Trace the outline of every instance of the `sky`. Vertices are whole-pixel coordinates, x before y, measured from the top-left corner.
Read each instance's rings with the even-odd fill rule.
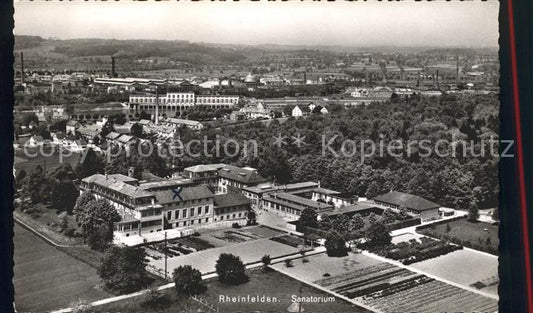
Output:
[[[122,1],[118,2],[82,1],[65,2],[15,1],[15,35],[37,35],[45,38],[54,37],[62,39],[85,38],[186,40],[194,42],[242,44],[321,45],[332,45],[361,47],[382,46],[485,47],[498,47],[498,15],[499,5],[497,1],[445,2],[363,2],[359,1],[315,2],[308,1],[268,2],[231,1],[223,2],[192,2],[188,1],[144,2]]]

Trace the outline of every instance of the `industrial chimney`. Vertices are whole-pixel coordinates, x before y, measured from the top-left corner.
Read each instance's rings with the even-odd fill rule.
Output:
[[[439,72],[437,69],[436,74],[436,88],[439,89]]]
[[[24,83],[24,63],[23,54],[21,51],[20,55],[21,61],[21,81],[23,85]]]
[[[115,77],[116,76],[115,71],[115,57],[113,56],[111,56],[111,77]]]

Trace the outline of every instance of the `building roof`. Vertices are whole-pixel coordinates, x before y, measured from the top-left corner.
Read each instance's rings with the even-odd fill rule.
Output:
[[[181,119],[175,118],[169,118],[165,121],[168,123],[181,125],[192,126],[202,126],[202,124],[200,122],[192,120]]]
[[[44,141],[43,137],[39,135],[34,135],[36,136],[32,136],[33,140],[37,142],[44,142]]]
[[[122,135],[121,134],[117,132],[111,132],[107,134],[105,138],[107,139],[114,140],[118,138],[118,137]]]
[[[193,172],[201,172],[212,171],[216,171],[225,166],[227,165],[220,163],[218,164],[201,164],[193,166],[188,167],[184,169],[184,171]]]
[[[314,193],[315,192],[326,195],[338,195],[342,193],[340,192],[320,187],[313,189]]]
[[[237,206],[246,205],[250,204],[250,200],[240,193],[230,193],[226,194],[214,195],[214,201],[215,207],[219,208],[232,207]]]
[[[126,143],[134,139],[134,137],[129,135],[120,135],[122,136],[118,137],[118,141],[124,143]]]
[[[66,125],[67,126],[71,126],[76,127],[80,125],[80,123],[74,120],[69,120]]]
[[[423,211],[438,208],[440,207],[440,205],[418,196],[400,192],[394,191],[390,192],[382,195],[376,196],[373,200],[402,207],[417,211]]]
[[[375,209],[384,210],[384,209],[377,206],[373,204],[369,203],[357,202],[359,203],[357,203],[353,205],[336,208],[332,211],[323,213],[329,215],[335,215],[353,213],[360,213],[369,210]]]
[[[268,181],[260,175],[254,170],[246,169],[230,165],[224,165],[219,171],[219,176],[224,178],[242,183],[247,185],[252,184],[256,184]]]
[[[318,183],[309,181],[307,182],[302,182],[290,184],[282,185],[276,185],[266,184],[254,186],[248,186],[241,189],[254,193],[258,193],[274,191],[284,191],[289,193],[295,191],[299,191],[299,189],[310,188],[316,188],[318,185]]]
[[[173,187],[176,187],[185,185],[189,185],[193,184],[193,181],[189,179],[173,179],[169,180],[165,180],[157,181],[142,183],[139,186],[140,188],[145,190],[164,189],[169,189]]]
[[[173,190],[168,190],[158,191],[152,192],[156,197],[158,203],[169,203],[185,201],[200,199],[210,198],[214,196],[210,189],[206,186],[194,186],[190,187],[183,187],[179,195],[181,199],[178,198]]]
[[[294,203],[300,205],[304,207],[309,207],[314,208],[319,210],[323,210],[328,209],[333,207],[333,205],[328,204],[315,201],[305,198],[288,193],[277,193],[273,195],[274,198]]]
[[[95,174],[90,176],[83,179],[82,181],[86,183],[92,183],[115,191],[129,197],[136,198],[150,197],[153,194],[138,187],[117,179],[123,176],[128,177],[123,175],[118,176],[118,174],[106,176],[101,174]]]

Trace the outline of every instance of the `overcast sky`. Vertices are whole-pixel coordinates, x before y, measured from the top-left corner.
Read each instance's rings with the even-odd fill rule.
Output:
[[[79,2],[26,2],[15,2],[15,35],[36,35],[44,37],[75,38],[158,39],[177,39],[198,42],[253,44],[335,45],[364,47],[371,46],[451,46],[474,47],[498,47],[498,13],[499,5],[497,1],[447,2],[324,2],[247,2],[183,2],[171,1],[167,3],[157,2],[101,2],[97,1]]]

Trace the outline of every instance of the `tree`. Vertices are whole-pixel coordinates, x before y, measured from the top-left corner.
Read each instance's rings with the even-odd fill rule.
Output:
[[[100,157],[98,157],[92,148],[87,149],[87,153],[81,163],[77,164],[76,171],[77,176],[81,179],[98,173],[102,173],[104,170],[104,163]]]
[[[71,214],[77,198],[79,196],[79,192],[73,182],[69,180],[63,180],[58,183],[54,185],[51,195],[51,202],[54,208],[59,211],[65,211],[69,214]]]
[[[471,202],[470,205],[470,207],[468,211],[468,215],[467,220],[470,222],[477,222],[477,221],[479,217],[479,210],[477,204],[473,202]]]
[[[266,269],[271,263],[271,259],[270,255],[264,255],[261,259],[262,264],[263,262],[263,267]]]
[[[75,217],[77,223],[81,226],[81,221],[82,217],[85,213],[86,208],[87,204],[91,202],[97,200],[91,192],[83,192],[77,198],[73,209],[73,213]]]
[[[257,219],[255,211],[251,210],[247,212],[247,224],[249,225],[253,225],[257,224]]]
[[[384,224],[380,222],[376,222],[370,226],[367,230],[366,235],[368,241],[371,246],[376,247],[387,245],[391,244],[391,237],[387,228]]]
[[[335,231],[331,231],[327,233],[325,244],[327,255],[331,257],[335,257],[346,256],[348,251],[346,247],[346,242],[344,239],[338,232]]]
[[[132,135],[138,138],[141,138],[143,133],[143,127],[142,125],[138,123],[134,123],[131,128],[131,135]]]
[[[30,203],[35,203],[42,202],[45,198],[43,188],[46,184],[42,167],[37,165],[24,180],[22,188],[22,193],[23,199],[30,198]]]
[[[311,208],[307,208],[302,211],[302,212],[299,218],[298,223],[300,230],[303,230],[305,226],[306,227],[316,228],[318,227],[317,214],[316,210],[315,210]]]
[[[111,246],[105,253],[98,269],[98,273],[106,287],[116,290],[122,293],[128,293],[133,292],[145,287],[149,284],[149,279],[146,273],[145,268],[147,264],[146,253],[142,247],[126,247]]]
[[[181,295],[195,295],[203,293],[207,288],[202,279],[202,276],[199,270],[195,269],[188,265],[180,266],[174,270],[173,275],[173,280],[175,284],[175,288],[177,293]]]
[[[121,217],[110,202],[104,199],[97,199],[99,200],[92,201],[87,204],[79,222],[84,232],[87,242],[92,249],[101,250],[105,248],[113,239],[113,223],[120,221]]]
[[[246,282],[248,278],[245,273],[245,266],[240,258],[240,257],[230,254],[222,253],[216,263],[216,271],[219,277],[220,281],[227,284],[236,285]]]

